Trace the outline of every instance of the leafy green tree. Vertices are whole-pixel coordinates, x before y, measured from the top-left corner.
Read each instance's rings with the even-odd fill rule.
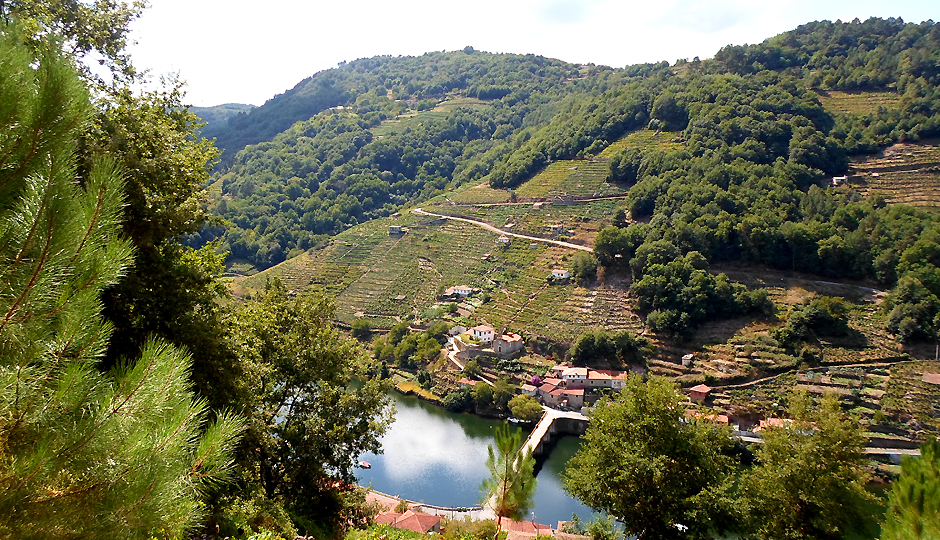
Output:
[[[566,490],[594,509],[606,512],[622,522],[627,532],[642,540],[666,538],[693,538],[730,529],[734,522],[730,491],[735,461],[727,455],[731,442],[727,429],[716,428],[714,424],[683,421],[684,397],[673,382],[655,376],[644,382],[639,376],[630,376],[620,394],[614,399],[604,398],[590,413],[591,420],[581,449],[569,462],[563,475]]]
[[[864,489],[871,474],[866,469],[867,461],[863,453],[865,438],[857,419],[848,417],[841,409],[837,397],[830,395],[824,397],[817,410],[811,410],[810,399],[797,393],[791,400],[790,413],[795,420],[784,428],[770,428],[762,432],[764,442],[757,450],[756,455],[759,465],[746,472],[741,481],[743,497],[751,523],[751,528],[759,538],[775,539],[786,538],[840,538],[852,530],[859,530],[869,521],[866,507],[874,497]]]
[[[493,509],[497,517],[497,531],[493,538],[498,538],[502,523],[499,518],[521,519],[532,506],[537,481],[533,474],[535,462],[531,449],[523,452],[521,447],[522,441],[522,433],[521,429],[511,430],[507,421],[497,427],[494,433],[495,451],[493,444],[488,447],[487,467],[490,472],[490,477],[484,480],[481,490],[483,494],[483,503]]]
[[[240,406],[249,419],[249,427],[240,454],[242,492],[234,495],[243,499],[256,496],[252,486],[260,490],[263,498],[290,512],[298,523],[306,523],[327,535],[341,530],[359,515],[344,490],[355,483],[354,469],[359,455],[365,451],[381,452],[379,440],[392,418],[387,395],[388,381],[368,381],[355,388],[351,386],[352,377],[364,378],[365,359],[357,343],[343,336],[332,324],[333,306],[322,296],[301,295],[290,299],[281,281],[269,282],[259,298],[247,302],[236,315],[232,335],[240,355],[247,362],[242,381]]]
[[[597,277],[598,260],[591,253],[579,252],[573,258],[571,264],[571,272],[572,276],[576,281],[589,284],[594,282]]]
[[[935,439],[931,439],[921,445],[921,454],[919,458],[905,456],[902,460],[900,477],[893,485],[889,494],[888,505],[881,531],[881,540],[917,540],[925,538],[940,538],[940,443]]]
[[[351,326],[351,335],[361,341],[366,341],[372,336],[372,329],[368,320],[361,318],[353,322]]]
[[[131,21],[139,17],[147,3],[141,0],[129,1],[99,1],[92,4],[76,0],[43,1],[39,0],[4,0],[0,5],[0,15],[4,22],[16,21],[19,26],[18,31],[27,36],[34,46],[47,43],[42,38],[51,35],[64,39],[60,45],[61,52],[82,57],[93,55],[116,75],[126,79],[135,75],[130,59],[124,52]]]
[[[90,112],[88,94],[71,68],[45,41],[35,42],[35,56],[18,44],[17,29],[0,28],[0,124],[5,128],[0,144],[0,270],[5,285],[0,301],[0,443],[0,536],[15,538],[125,538],[180,537],[198,524],[205,510],[202,500],[207,489],[225,478],[231,462],[231,451],[242,424],[231,415],[221,414],[210,424],[206,402],[192,395],[187,378],[193,359],[158,339],[151,342],[105,374],[97,368],[113,330],[101,316],[101,289],[118,281],[132,264],[133,246],[121,237],[119,223],[123,197],[123,169],[111,159],[94,159],[79,178],[76,163],[77,140]]]
[[[494,383],[493,390],[493,404],[497,409],[502,410],[506,409],[510,401],[516,394],[516,390],[505,378],[500,378]]]
[[[509,402],[508,406],[514,418],[530,422],[538,420],[544,412],[537,399],[532,396],[524,394],[514,396]]]
[[[475,403],[478,408],[487,408],[493,406],[494,392],[493,387],[486,382],[478,381],[473,387],[472,393]]]
[[[464,366],[463,374],[468,377],[478,377],[482,372],[478,362],[471,359],[466,362]]]

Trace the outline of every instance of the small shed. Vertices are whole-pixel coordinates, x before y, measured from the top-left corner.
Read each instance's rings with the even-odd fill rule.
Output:
[[[390,236],[391,235],[396,235],[403,234],[403,229],[401,225],[390,225],[388,231]]]
[[[682,365],[686,367],[691,365],[694,359],[694,353],[690,353],[683,356],[682,357]]]
[[[529,395],[534,397],[538,393],[538,389],[536,386],[529,384],[523,384],[520,388],[523,394]]]
[[[690,389],[690,398],[692,402],[698,403],[702,403],[705,401],[712,390],[712,388],[704,384],[700,384]]]
[[[570,272],[565,269],[556,269],[558,268],[552,270],[552,277],[558,279],[566,279],[570,278]]]

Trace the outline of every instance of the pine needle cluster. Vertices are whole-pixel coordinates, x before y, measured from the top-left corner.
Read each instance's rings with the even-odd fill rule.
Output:
[[[30,50],[20,44],[9,27],[0,29],[0,538],[123,538],[178,537],[194,524],[201,512],[200,496],[206,488],[223,479],[230,463],[232,443],[242,428],[236,418],[223,414],[210,424],[206,404],[194,398],[187,381],[192,358],[161,341],[149,341],[137,359],[127,359],[106,374],[97,368],[111,336],[111,327],[101,316],[100,290],[118,280],[133,262],[133,247],[118,234],[123,198],[122,170],[111,160],[99,159],[80,174],[76,164],[76,144],[90,112],[88,92],[70,64],[59,57],[53,44]]]

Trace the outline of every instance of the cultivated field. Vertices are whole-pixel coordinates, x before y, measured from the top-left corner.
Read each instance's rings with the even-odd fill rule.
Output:
[[[569,196],[580,196],[591,197],[624,194],[624,190],[617,186],[607,183],[608,166],[606,161],[578,160],[562,160],[548,165],[531,179],[520,186],[515,190],[518,197],[531,198],[545,198]]]
[[[899,97],[896,93],[888,91],[834,91],[816,90],[821,104],[831,113],[841,113],[865,115],[877,112],[880,108],[891,109],[898,107]]]
[[[875,192],[882,194],[890,202],[923,206],[940,207],[940,147],[936,144],[917,144],[901,143],[889,147],[875,155],[853,159],[850,174],[850,185],[864,194]]]
[[[608,159],[623,150],[630,147],[641,148],[657,147],[664,150],[682,147],[683,143],[677,141],[681,134],[680,132],[656,131],[641,129],[629,133],[617,141],[614,142],[604,149],[598,157],[604,159]]]

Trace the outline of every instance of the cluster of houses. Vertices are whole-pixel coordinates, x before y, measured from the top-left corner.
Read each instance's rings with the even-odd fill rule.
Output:
[[[525,343],[521,335],[509,332],[497,334],[496,330],[492,327],[487,325],[479,325],[469,329],[457,325],[451,329],[451,335],[456,336],[467,334],[478,340],[480,344],[468,343],[458,338],[454,340],[457,350],[456,356],[461,359],[469,359],[482,355],[494,355],[501,358],[508,358],[524,350]]]
[[[585,404],[585,391],[598,388],[605,388],[618,390],[623,387],[627,372],[614,370],[597,370],[585,367],[574,367],[563,365],[556,365],[547,373],[547,377],[537,386],[530,384],[522,385],[521,389],[523,393],[539,398],[542,402],[551,407],[575,410],[580,410]]]

